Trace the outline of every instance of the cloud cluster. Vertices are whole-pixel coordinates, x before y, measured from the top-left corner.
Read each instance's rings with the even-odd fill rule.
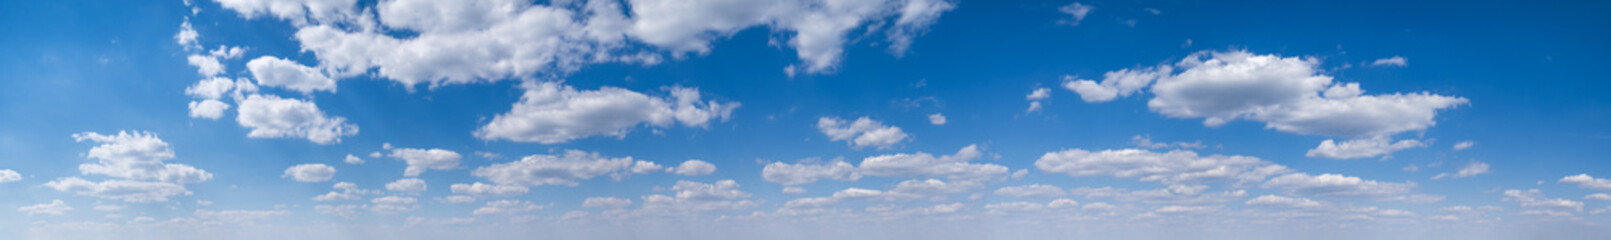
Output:
[[[192,194],[183,185],[202,182],[213,179],[213,174],[189,165],[164,162],[175,157],[170,146],[153,133],[121,131],[115,135],[87,132],[72,135],[76,140],[82,142],[86,141],[100,143],[84,155],[91,159],[95,159],[96,163],[86,163],[79,165],[79,171],[85,175],[100,175],[110,177],[115,179],[97,182],[75,177],[63,178],[46,183],[45,186],[59,191],[131,202],[162,202],[173,196]]]
[[[482,178],[499,185],[514,186],[528,186],[551,185],[578,186],[580,181],[606,175],[619,179],[631,174],[644,174],[660,170],[662,167],[651,162],[636,160],[631,157],[609,158],[596,153],[577,150],[565,150],[562,154],[552,155],[531,155],[512,162],[494,164],[473,170],[470,175]]]
[[[555,82],[536,82],[523,84],[525,92],[509,112],[498,115],[474,133],[478,138],[492,140],[500,139],[521,142],[535,142],[547,144],[564,143],[575,139],[601,135],[623,137],[634,128],[644,124],[660,127],[668,127],[678,123],[688,127],[703,127],[713,120],[726,121],[740,104],[735,102],[704,101],[696,88],[668,87],[671,96],[667,98],[651,96],[626,89],[606,87],[596,90],[580,90]]]
[[[786,185],[797,185],[811,183],[821,179],[831,179],[843,181],[856,181],[862,176],[873,176],[895,178],[943,178],[960,181],[979,181],[1004,178],[1008,175],[1008,168],[1000,165],[984,163],[972,163],[982,155],[977,145],[969,145],[950,155],[936,156],[925,152],[891,154],[871,156],[863,159],[859,166],[837,160],[825,163],[813,163],[809,162],[793,163],[778,162],[770,163],[763,167],[762,176],[765,181]]]
[[[835,117],[820,117],[817,126],[818,130],[825,134],[832,141],[844,141],[855,148],[874,147],[881,149],[887,149],[909,139],[909,135],[899,127],[885,125],[881,122],[867,117],[862,117],[852,121],[848,121]]]

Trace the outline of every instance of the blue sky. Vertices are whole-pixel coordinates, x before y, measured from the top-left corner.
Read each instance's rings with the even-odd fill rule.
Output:
[[[428,239],[470,236],[480,238],[843,239],[1028,239],[1103,238],[1326,239],[1517,238],[1582,239],[1611,234],[1611,171],[1601,158],[1611,153],[1611,99],[1598,92],[1611,88],[1594,69],[1611,64],[1608,4],[1586,2],[1306,2],[1028,1],[986,2],[933,0],[837,1],[386,1],[218,0],[214,1],[16,1],[1,3],[0,96],[0,205],[15,211],[0,219],[0,237],[24,239]]]

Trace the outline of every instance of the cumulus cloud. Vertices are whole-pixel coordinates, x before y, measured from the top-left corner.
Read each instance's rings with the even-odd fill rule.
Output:
[[[1371,157],[1387,155],[1393,152],[1405,149],[1421,147],[1425,147],[1428,144],[1413,139],[1399,140],[1395,142],[1384,136],[1378,136],[1369,138],[1348,140],[1338,143],[1331,139],[1324,140],[1316,147],[1310,150],[1306,153],[1306,157],[1317,158],[1346,159],[1351,159]]]
[[[62,192],[68,192],[85,196],[91,196],[133,202],[165,202],[171,197],[179,195],[189,195],[193,193],[180,184],[169,182],[135,181],[125,180],[110,180],[95,182],[76,177],[68,177],[45,183],[45,186]]]
[[[473,215],[487,215],[510,214],[540,210],[546,207],[544,206],[534,204],[528,201],[516,200],[499,200],[486,202],[486,205],[473,211]]]
[[[1586,174],[1578,174],[1580,175],[1575,175],[1564,177],[1558,181],[1558,183],[1569,184],[1574,184],[1580,187],[1585,188],[1606,191],[1611,191],[1611,180],[1599,178],[1596,178]]]
[[[610,197],[591,197],[585,199],[581,207],[590,208],[623,208],[631,205],[633,203],[630,199]]]
[[[1436,180],[1446,178],[1462,178],[1489,173],[1489,165],[1483,162],[1473,162],[1461,167],[1458,171],[1451,173],[1442,173],[1435,176],[1431,179]]]
[[[351,154],[347,154],[343,160],[343,162],[344,162],[348,164],[362,164],[366,162],[363,159],[358,157]]]
[[[28,206],[19,207],[17,211],[26,213],[30,216],[41,215],[61,215],[68,211],[73,210],[73,208],[61,200],[57,199],[52,201],[51,203],[30,205]]]
[[[0,169],[0,183],[5,183],[14,182],[22,180],[22,176],[17,172],[13,170],[9,169]]]
[[[687,127],[706,127],[712,120],[725,121],[740,104],[735,102],[704,101],[696,88],[668,87],[671,97],[657,97],[621,88],[605,87],[595,90],[580,90],[555,82],[536,82],[521,85],[526,91],[509,112],[497,116],[474,133],[478,138],[490,140],[502,139],[520,142],[535,142],[547,144],[564,143],[575,139],[601,135],[623,137],[634,128],[641,125],[668,127],[678,123]]]
[[[1135,178],[1142,181],[1156,181],[1166,184],[1192,184],[1213,181],[1225,181],[1246,182],[1262,180],[1266,177],[1291,171],[1283,166],[1267,162],[1254,157],[1217,155],[1201,156],[1192,151],[1178,150],[1167,152],[1156,152],[1139,149],[1106,150],[1093,152],[1081,149],[1072,149],[1046,153],[1035,162],[1035,166],[1042,171],[1065,174],[1078,177],[1085,176],[1109,176],[1119,178]]]
[[[947,117],[940,113],[936,113],[934,114],[928,115],[929,122],[934,125],[945,125],[947,122]]]
[[[385,185],[386,190],[396,192],[417,193],[427,191],[427,185],[424,180],[416,178],[406,178],[394,181]]]
[[[289,177],[298,182],[322,182],[327,181],[333,178],[336,171],[336,169],[328,165],[322,164],[301,164],[287,168],[282,176],[283,177]]]
[[[1148,87],[1147,82],[1152,82],[1149,89],[1153,96],[1148,102],[1149,109],[1165,116],[1179,118],[1203,118],[1205,125],[1212,127],[1238,120],[1251,120],[1265,123],[1267,128],[1290,133],[1356,138],[1386,136],[1407,131],[1423,130],[1436,124],[1434,120],[1437,111],[1469,103],[1467,99],[1426,93],[1404,93],[1365,95],[1358,83],[1334,83],[1332,76],[1321,74],[1318,59],[1256,54],[1244,51],[1206,52],[1194,54],[1171,66],[1161,66],[1109,72],[1102,83],[1086,80],[1068,81],[1065,86],[1081,94],[1083,99],[1094,102],[1106,101]]]
[[[1258,206],[1268,206],[1290,208],[1308,208],[1319,207],[1323,205],[1322,203],[1310,199],[1304,198],[1288,197],[1272,195],[1264,195],[1244,202],[1245,205]]]
[[[336,81],[314,68],[302,65],[293,61],[271,56],[263,56],[248,62],[246,66],[259,86],[278,87],[285,88],[306,94],[316,91],[325,91],[334,92],[337,86]]]
[[[857,171],[855,166],[849,163],[842,161],[836,160],[826,163],[817,163],[805,162],[790,164],[791,163],[777,162],[769,163],[763,167],[762,176],[765,181],[785,185],[797,185],[813,183],[821,179],[830,179],[842,181],[857,181],[861,176]]]
[[[875,147],[879,149],[887,149],[908,139],[909,135],[899,127],[885,125],[881,122],[865,117],[861,117],[851,123],[836,117],[821,117],[816,125],[819,130],[830,138],[830,141],[845,141],[850,145],[858,149],[864,147]]]
[[[63,178],[46,183],[45,186],[63,192],[70,192],[80,195],[91,196],[135,202],[156,202],[165,201],[171,196],[192,194],[182,185],[210,180],[214,174],[183,164],[168,163],[164,161],[175,157],[174,153],[168,144],[152,133],[121,131],[115,135],[109,135],[91,132],[79,133],[72,136],[79,142],[92,142],[100,143],[84,155],[97,162],[79,164],[79,171],[85,175],[103,175],[117,179],[95,182],[76,177]]]
[[[320,144],[330,144],[340,142],[341,137],[356,135],[359,131],[358,126],[346,123],[346,118],[328,116],[312,102],[296,99],[287,99],[271,95],[263,95],[253,94],[240,101],[237,117],[237,122],[243,127],[251,129],[247,136],[253,138],[304,138],[312,142]]]
[[[991,164],[970,163],[980,157],[981,153],[976,145],[969,145],[959,150],[954,155],[936,156],[922,152],[909,154],[903,153],[873,156],[864,159],[858,167],[859,173],[868,176],[893,177],[941,177],[953,180],[975,181],[1001,178],[1006,176],[1009,169],[1001,165]]]
[[[1335,174],[1310,175],[1305,173],[1292,173],[1270,179],[1262,186],[1266,188],[1278,188],[1291,195],[1340,198],[1376,198],[1383,199],[1407,193],[1415,187],[1415,183],[1402,183],[1382,182]]]
[[[463,156],[453,151],[442,149],[391,148],[391,152],[385,156],[403,161],[408,165],[405,169],[404,176],[411,177],[418,176],[428,170],[445,170],[457,168]]]
[[[219,4],[247,18],[268,16],[287,20],[298,28],[295,36],[304,50],[313,53],[322,67],[343,76],[355,76],[370,72],[408,85],[460,83],[523,77],[536,74],[554,75],[567,73],[595,63],[620,62],[653,64],[661,61],[660,53],[634,47],[638,42],[681,56],[690,52],[703,54],[710,51],[710,42],[743,29],[765,25],[778,32],[790,32],[786,44],[794,49],[806,72],[831,72],[845,53],[844,48],[853,32],[883,33],[891,51],[899,55],[943,13],[955,7],[950,2],[937,0],[827,1],[658,1],[599,1],[547,5],[516,1],[449,2],[412,0],[384,1],[371,7],[361,6],[355,1],[280,1],[224,0]],[[406,37],[389,34],[381,29],[413,33]]]
[[[1021,198],[1043,198],[1058,197],[1066,195],[1063,189],[1055,186],[1038,184],[1031,184],[1033,185],[1016,186],[1002,187],[995,191],[994,194],[999,195],[1011,196]]]
[[[712,174],[717,170],[716,166],[707,162],[699,160],[688,160],[676,167],[666,168],[667,172],[671,172],[676,174],[688,176],[695,176],[708,175]]]
[[[529,192],[529,188],[524,186],[508,185],[499,185],[487,184],[479,182],[471,184],[452,184],[450,187],[451,192],[455,194],[466,194],[483,197],[507,197],[523,195]]]
[[[643,197],[643,209],[652,211],[673,212],[730,210],[744,209],[756,207],[759,203],[749,199],[752,195],[739,189],[740,185],[735,180],[721,180],[713,183],[707,183],[688,181],[679,181],[669,189],[676,194],[672,196],[655,194]]]
[[[482,178],[499,185],[522,186],[556,185],[573,186],[580,185],[579,181],[605,175],[619,179],[631,174],[641,174],[661,169],[652,162],[637,160],[631,157],[611,158],[602,156],[598,153],[575,150],[565,150],[561,155],[529,155],[517,161],[496,164],[475,169],[470,175]]]

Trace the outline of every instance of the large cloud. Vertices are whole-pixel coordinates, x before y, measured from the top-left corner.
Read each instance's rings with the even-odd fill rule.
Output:
[[[358,126],[347,123],[345,118],[328,116],[312,102],[296,99],[288,99],[270,95],[259,95],[255,94],[246,97],[239,102],[240,106],[238,111],[237,120],[240,125],[251,129],[247,136],[253,138],[304,138],[319,144],[330,144],[340,142],[341,137],[356,135],[359,131]]]
[[[47,182],[45,186],[63,192],[134,202],[156,202],[167,201],[171,196],[192,194],[183,185],[202,182],[212,179],[213,174],[188,165],[163,162],[174,157],[174,153],[168,144],[152,133],[122,131],[115,135],[87,132],[72,135],[80,142],[87,141],[100,143],[84,155],[98,161],[94,163],[87,163],[79,165],[80,172],[85,175],[101,175],[111,177],[116,179],[97,182],[77,177],[69,177]]]
[[[638,45],[652,46],[677,54],[710,52],[710,42],[747,28],[765,25],[778,32],[791,32],[787,44],[794,49],[807,72],[830,72],[841,60],[852,31],[863,29],[872,34],[881,29],[892,53],[904,53],[914,37],[936,22],[940,15],[955,6],[943,0],[836,1],[738,0],[679,1],[649,0],[597,0],[538,6],[525,1],[450,1],[400,0],[380,1],[371,8],[358,6],[357,1],[247,0],[218,0],[222,6],[246,17],[270,16],[291,21],[298,29],[296,36],[305,51],[312,52],[324,68],[341,76],[355,76],[375,69],[377,75],[410,85],[427,82],[436,85],[523,77],[538,74],[562,74],[598,62],[658,62],[662,57],[656,51],[636,50]],[[386,33],[383,29],[410,33],[404,37]]]
[[[623,137],[633,128],[645,124],[666,128],[676,123],[691,127],[704,127],[712,120],[725,121],[740,103],[704,102],[696,88],[669,87],[671,98],[654,97],[630,90],[611,87],[583,91],[555,82],[539,82],[522,85],[526,90],[519,102],[515,103],[509,112],[494,117],[492,121],[475,132],[476,137],[484,139],[503,139],[521,142],[537,142],[547,144],[568,142],[575,139],[601,135]]]
[[[268,56],[264,56],[250,61],[246,65],[259,86],[280,87],[297,91],[305,94],[315,91],[329,91],[334,92],[336,88],[336,81],[318,70],[289,60]]]

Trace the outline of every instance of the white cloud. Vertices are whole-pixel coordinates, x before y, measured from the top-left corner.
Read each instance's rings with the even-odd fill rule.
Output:
[[[1278,188],[1291,195],[1344,198],[1386,198],[1407,193],[1415,187],[1415,183],[1402,183],[1380,182],[1336,174],[1311,175],[1304,173],[1292,173],[1270,179],[1262,186],[1266,188]]]
[[[1158,79],[1169,76],[1173,69],[1169,65],[1136,69],[1123,69],[1104,73],[1104,79],[1099,83],[1092,80],[1080,79],[1074,76],[1064,76],[1063,87],[1077,93],[1084,102],[1105,102],[1121,97],[1127,97],[1141,91]]]
[[[799,187],[786,187],[781,191],[785,194],[803,194],[807,193],[807,190],[803,188]]]
[[[395,196],[388,196],[371,199],[371,205],[369,205],[369,209],[373,212],[384,214],[393,214],[413,211],[420,207],[416,198]]]
[[[610,197],[591,197],[585,199],[581,207],[590,208],[624,208],[631,205],[632,201],[629,199]]]
[[[311,200],[323,202],[328,201],[356,200],[361,197],[358,195],[369,194],[377,194],[380,192],[373,190],[369,190],[359,189],[356,184],[349,182],[338,182],[332,186],[336,190],[341,190],[340,192],[332,191],[322,195],[316,196]]]
[[[726,121],[740,104],[735,102],[703,101],[696,88],[669,87],[670,98],[656,97],[625,89],[612,87],[581,91],[557,82],[535,82],[523,84],[525,92],[509,112],[496,116],[492,121],[474,132],[478,138],[490,140],[502,139],[520,142],[537,142],[547,144],[564,143],[575,139],[601,135],[623,137],[637,126],[646,124],[658,127],[668,127],[678,123],[687,127],[706,127],[711,120]]]
[[[462,158],[461,155],[453,151],[442,149],[395,148],[386,156],[404,161],[408,166],[404,172],[404,176],[411,177],[418,176],[428,170],[445,170],[457,168]]]
[[[193,27],[188,18],[187,17],[180,27],[180,31],[173,36],[177,44],[189,48],[199,48],[197,41],[200,35]]]
[[[1016,186],[1002,187],[995,191],[993,194],[1011,196],[1021,198],[1043,198],[1058,197],[1066,195],[1063,189],[1055,186],[1038,184],[1031,184],[1033,185]]]
[[[1558,180],[1559,183],[1568,184],[1575,184],[1580,187],[1605,191],[1611,191],[1611,180],[1606,179],[1596,178],[1586,174],[1580,174],[1578,175],[1568,176]]]
[[[156,182],[121,180],[109,180],[98,182],[93,182],[77,177],[68,177],[45,183],[45,186],[63,192],[69,192],[80,195],[98,197],[133,202],[165,202],[172,196],[193,194],[182,185],[170,182]]]
[[[1459,142],[1452,146],[1452,150],[1456,151],[1468,149],[1472,147],[1476,144],[1475,142],[1470,140],[1465,140],[1467,141],[1463,141]]]
[[[315,91],[324,91],[335,92],[337,86],[335,80],[325,75],[317,69],[299,64],[293,61],[271,56],[263,56],[248,62],[246,66],[256,80],[258,85],[264,86],[285,88],[306,94]]]
[[[23,178],[20,173],[10,169],[0,169],[0,183],[6,183],[19,181]]]
[[[1042,109],[1042,104],[1040,100],[1048,99],[1050,96],[1050,88],[1035,88],[1031,93],[1026,96],[1026,99],[1030,101],[1030,105],[1026,112],[1034,112],[1038,111]]]
[[[845,141],[850,145],[858,149],[871,146],[880,149],[888,149],[899,143],[907,140],[909,135],[898,127],[882,125],[883,123],[863,116],[852,122],[847,122],[836,117],[820,117],[816,127],[831,139],[829,141]]]
[[[1149,136],[1143,135],[1137,135],[1132,137],[1131,142],[1138,147],[1151,149],[1170,148],[1180,148],[1184,149],[1189,148],[1204,148],[1207,146],[1200,141],[1188,142],[1154,142]]]
[[[1073,149],[1056,152],[1048,152],[1035,162],[1035,166],[1042,171],[1065,174],[1078,177],[1085,176],[1109,176],[1119,178],[1135,178],[1142,181],[1156,181],[1167,184],[1196,183],[1211,181],[1233,181],[1240,182],[1259,181],[1269,176],[1290,171],[1283,166],[1263,161],[1255,157],[1214,155],[1208,156],[1200,156],[1193,151],[1177,150],[1162,153],[1138,149],[1106,150],[1095,152],[1079,149]]]
[[[398,192],[417,193],[427,191],[427,185],[424,180],[415,178],[406,178],[404,179],[400,179],[386,184],[385,187],[388,191]]]
[[[546,207],[534,204],[528,201],[516,200],[498,200],[486,202],[486,205],[473,211],[474,216],[475,215],[512,214],[540,210]]]
[[[712,174],[717,170],[716,166],[707,162],[699,160],[688,160],[676,167],[668,168],[667,171],[681,175],[690,176],[695,176],[708,175]]]
[[[1290,208],[1310,208],[1323,206],[1324,205],[1320,202],[1305,198],[1287,197],[1272,195],[1265,195],[1243,202],[1247,205],[1253,205],[1270,206]]]
[[[1571,210],[1581,212],[1584,204],[1581,202],[1564,199],[1555,198],[1553,199],[1547,198],[1537,189],[1531,189],[1524,191],[1514,189],[1510,189],[1503,192],[1504,197],[1503,201],[1510,202],[1516,202],[1524,207],[1547,208],[1552,209]]]
[[[471,184],[452,184],[450,187],[451,192],[455,194],[467,194],[482,197],[507,197],[523,195],[529,193],[529,188],[524,186],[506,185],[497,185],[487,184],[479,182]]]
[[[1388,155],[1393,152],[1406,149],[1426,146],[1428,144],[1412,139],[1399,140],[1395,142],[1385,136],[1379,136],[1368,138],[1347,140],[1337,144],[1333,139],[1328,139],[1321,142],[1316,148],[1310,150],[1306,153],[1306,157],[1317,158],[1346,159],[1353,159]]]
[[[1067,19],[1063,19],[1057,20],[1059,24],[1074,26],[1079,25],[1084,18],[1088,15],[1093,8],[1090,6],[1076,2],[1059,7],[1058,11],[1069,16]]]
[[[212,178],[212,174],[188,165],[163,162],[174,157],[174,153],[168,144],[151,132],[137,132],[121,131],[116,135],[107,135],[91,132],[78,133],[72,136],[79,142],[89,141],[99,143],[86,154],[88,158],[98,160],[94,163],[87,163],[79,165],[80,172],[87,175],[96,174],[132,180],[153,180],[183,184],[203,182]]]
[[[945,125],[947,122],[947,117],[940,113],[936,113],[934,114],[928,115],[929,122],[934,125]]]
[[[567,2],[544,5],[513,1],[442,2],[438,1],[387,1],[363,9],[350,0],[334,2],[297,1],[223,0],[221,5],[247,18],[267,16],[290,20],[299,29],[295,35],[303,50],[313,53],[323,67],[344,76],[357,76],[374,69],[377,75],[410,85],[426,82],[436,85],[567,73],[598,62],[658,63],[662,57],[658,52],[641,50],[631,43],[642,42],[682,57],[686,52],[708,53],[710,42],[743,29],[763,25],[779,32],[792,32],[786,44],[795,49],[807,72],[830,72],[842,57],[850,34],[862,29],[870,34],[882,29],[893,53],[903,53],[911,44],[912,38],[923,33],[943,13],[955,7],[950,2],[934,0],[832,1],[668,1],[650,0],[626,1],[628,13],[618,1]],[[401,38],[377,29],[415,33]]]
[[[362,164],[366,162],[363,159],[358,157],[351,154],[347,154],[343,160],[345,163],[357,165],[355,164]]]
[[[1403,57],[1399,56],[1393,56],[1393,57],[1378,59],[1371,62],[1370,66],[1390,66],[1403,67],[1407,66],[1407,59]]]
[[[640,174],[659,169],[658,165],[645,161],[635,160],[631,157],[612,158],[604,157],[597,153],[575,150],[566,150],[560,155],[531,155],[512,162],[495,164],[475,169],[470,175],[485,179],[499,185],[524,186],[553,185],[578,186],[580,180],[587,180],[598,176],[609,175],[618,179],[630,174]]]
[[[189,116],[192,118],[217,119],[221,118],[226,110],[231,107],[230,105],[221,101],[213,99],[205,99],[207,100],[195,101],[191,101],[188,105],[190,112]]]
[[[322,164],[301,164],[287,168],[281,178],[289,177],[298,182],[322,182],[327,181],[333,178],[336,171],[336,169],[328,165]]]
[[[1266,128],[1290,133],[1357,138],[1384,136],[1407,131],[1423,130],[1434,125],[1436,111],[1469,103],[1468,99],[1424,93],[1365,95],[1357,83],[1334,83],[1331,76],[1320,74],[1319,61],[1313,58],[1284,57],[1277,55],[1258,55],[1244,51],[1204,52],[1192,55],[1174,65],[1110,72],[1110,76],[1128,72],[1140,79],[1130,82],[1139,84],[1157,76],[1150,88],[1153,98],[1147,102],[1149,109],[1165,116],[1179,118],[1204,118],[1204,124],[1211,127],[1220,126],[1235,120],[1244,119],[1266,123]],[[1127,86],[1116,80],[1110,90],[1105,84],[1075,81],[1076,89],[1086,88],[1091,100],[1109,99],[1108,93],[1118,94],[1121,86]]]
[[[969,181],[995,179],[1005,177],[1009,171],[1006,167],[994,164],[977,164],[969,162],[980,157],[981,153],[976,145],[969,145],[961,149],[953,155],[937,156],[922,152],[910,154],[902,153],[867,157],[859,165],[859,173],[868,176],[893,177],[941,177],[953,180],[960,180]]]
[[[194,84],[186,88],[185,93],[193,97],[204,99],[219,99],[223,97],[236,87],[236,81],[228,78],[223,78],[210,78],[201,80]]]
[[[462,195],[452,195],[449,196],[438,198],[439,201],[446,203],[466,203],[473,202],[478,199],[472,196]]]
[[[1584,197],[1584,199],[1597,200],[1607,201],[1611,201],[1611,194],[1603,193],[1594,193],[1596,194],[1591,194]]]
[[[818,164],[808,162],[804,162],[792,164],[781,162],[775,162],[767,164],[763,167],[762,176],[765,181],[785,185],[797,185],[813,183],[820,179],[830,179],[842,181],[857,181],[861,176],[857,171],[854,165],[839,160],[835,160],[828,163]]]
[[[1166,188],[1143,190],[1133,190],[1109,187],[1095,188],[1082,187],[1067,190],[1070,195],[1082,196],[1095,199],[1099,198],[1110,199],[1121,202],[1138,202],[1158,204],[1164,203],[1171,204],[1190,204],[1223,203],[1243,198],[1247,195],[1247,190],[1209,191],[1209,187],[1205,185],[1171,185]]]
[[[291,211],[279,210],[226,210],[218,211],[198,209],[194,211],[194,215],[199,219],[218,220],[228,222],[249,222],[274,217],[291,215]]]
[[[356,210],[361,206],[357,205],[350,204],[342,205],[327,205],[322,204],[313,206],[316,213],[332,215],[346,217],[351,217],[357,214]]]
[[[643,209],[647,210],[680,212],[685,211],[707,211],[743,209],[756,207],[758,203],[752,200],[744,200],[752,195],[740,190],[740,185],[733,180],[721,180],[711,184],[688,181],[679,181],[669,189],[675,192],[675,196],[658,195],[650,195],[644,197]]]
[[[1462,178],[1489,173],[1489,165],[1483,162],[1473,162],[1461,168],[1457,172],[1451,173],[1442,173],[1435,176],[1431,179],[1436,180],[1444,178]]]
[[[61,200],[57,199],[47,204],[38,204],[20,207],[18,209],[19,212],[27,213],[29,216],[42,215],[61,215],[68,211],[73,210],[73,208]]]
[[[224,65],[215,57],[197,54],[192,54],[187,57],[187,62],[191,65],[197,67],[197,73],[206,77],[213,77],[223,73],[225,69]]]
[[[271,95],[263,95],[253,94],[240,101],[237,117],[237,121],[240,125],[251,129],[247,136],[253,138],[305,138],[312,142],[320,144],[339,143],[341,137],[356,135],[359,131],[358,126],[346,123],[346,119],[341,117],[329,117],[312,102],[295,99],[286,99]]]

